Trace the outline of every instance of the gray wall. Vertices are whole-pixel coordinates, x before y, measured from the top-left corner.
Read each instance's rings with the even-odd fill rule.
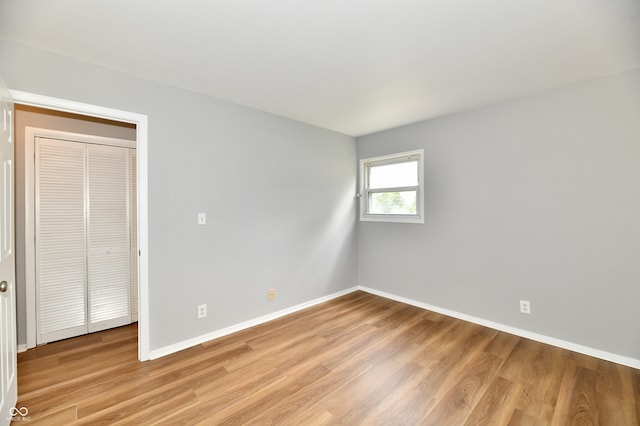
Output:
[[[640,190],[640,70],[359,138],[357,157],[353,138],[0,40],[0,73],[13,89],[147,114],[149,118],[150,345],[153,350],[358,284],[494,321],[640,360],[640,310],[636,309],[640,296]],[[425,148],[426,224],[359,223],[357,245],[354,198],[357,159],[419,148]],[[209,304],[209,318],[197,321],[195,312],[197,303]],[[532,315],[518,313],[518,299],[531,300]],[[208,226],[196,227],[196,212],[208,212]],[[267,288],[277,289],[276,301],[267,302]]]
[[[70,114],[48,113],[44,110],[30,107],[17,106],[15,112],[15,141],[16,145],[15,160],[15,179],[16,185],[15,189],[16,261],[17,307],[17,339],[19,346],[27,343],[26,335],[25,262],[25,184],[25,126],[33,127],[130,140],[136,140],[136,128],[125,127],[109,123],[104,120],[88,119],[81,119]]]
[[[507,325],[618,354],[640,359],[640,308],[640,69],[558,90],[357,138],[358,158],[362,158],[421,148],[425,150],[425,199],[426,219],[424,225],[361,222],[358,226],[359,284]],[[519,314],[519,299],[531,300],[531,315]]]
[[[357,283],[356,270],[355,215],[356,155],[354,138],[113,71],[0,40],[0,72],[11,89],[29,92],[145,114],[149,116],[149,239],[150,349],[157,349],[350,287]],[[196,320],[196,304],[208,303],[208,318]],[[200,227],[196,225],[196,212],[207,212],[208,225]],[[270,303],[266,297],[268,288],[276,288],[276,299]]]

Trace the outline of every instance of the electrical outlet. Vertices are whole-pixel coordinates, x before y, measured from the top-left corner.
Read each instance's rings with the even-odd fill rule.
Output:
[[[525,300],[520,300],[520,312],[526,314],[530,314],[531,312],[530,306],[530,302]]]
[[[198,221],[198,225],[206,225],[206,213],[198,213],[197,216]]]
[[[197,310],[197,318],[200,319],[205,318],[207,315],[207,305],[205,304],[201,304],[203,305],[198,305]]]
[[[275,297],[275,289],[269,289],[268,292],[268,300],[273,300]]]

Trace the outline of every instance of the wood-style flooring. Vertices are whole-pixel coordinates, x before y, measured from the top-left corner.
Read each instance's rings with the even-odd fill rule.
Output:
[[[231,425],[244,424],[320,425],[324,424],[365,425],[638,425],[640,412],[640,371],[511,335],[362,292],[357,292],[278,319],[144,364],[137,361],[137,331],[134,325],[46,345],[19,355],[19,407],[28,407],[31,424],[64,425],[80,424],[95,425],[126,424],[130,425],[175,424]]]

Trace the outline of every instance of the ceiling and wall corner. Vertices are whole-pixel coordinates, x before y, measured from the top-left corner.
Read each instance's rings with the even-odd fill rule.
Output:
[[[290,0],[161,1],[155,0],[92,2],[73,0],[62,4],[45,0],[3,1],[0,7],[0,37],[23,45],[236,103],[356,137],[410,123],[626,71],[640,66],[640,3],[636,0],[534,0],[508,1],[442,0],[389,2],[361,0],[309,2]]]

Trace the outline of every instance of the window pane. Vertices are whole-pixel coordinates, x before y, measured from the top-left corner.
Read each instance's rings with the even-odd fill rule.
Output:
[[[399,192],[369,193],[369,214],[403,214],[416,215],[416,191],[403,191]]]
[[[418,186],[418,161],[410,161],[406,162],[369,167],[369,189],[375,189],[401,187]]]

